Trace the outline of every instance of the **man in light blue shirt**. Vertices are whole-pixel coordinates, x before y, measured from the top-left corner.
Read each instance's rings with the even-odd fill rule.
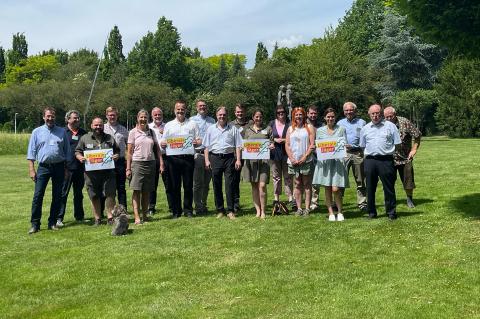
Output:
[[[343,107],[345,118],[339,121],[338,120],[338,125],[345,128],[347,137],[347,155],[345,160],[345,164],[348,173],[351,167],[357,187],[357,204],[360,210],[365,211],[367,210],[367,205],[365,181],[364,166],[364,157],[362,148],[359,146],[360,134],[361,129],[365,126],[366,122],[357,116],[357,106],[352,102],[346,102]]]
[[[364,165],[366,178],[367,196],[367,208],[370,219],[378,217],[375,205],[375,194],[379,177],[382,183],[384,191],[386,213],[391,221],[397,218],[396,209],[396,199],[395,190],[396,172],[394,167],[393,156],[396,146],[402,143],[400,137],[397,127],[392,123],[382,119],[382,109],[380,105],[375,104],[369,107],[368,113],[372,121],[361,128],[359,145],[364,149],[365,159]]]
[[[55,125],[55,110],[50,107],[46,107],[43,112],[44,125],[33,130],[28,147],[27,158],[29,165],[29,176],[35,184],[34,197],[33,195],[31,214],[31,227],[28,233],[32,234],[40,231],[43,199],[44,195],[49,179],[52,178],[52,202],[50,208],[50,215],[48,221],[48,229],[53,230],[58,230],[56,224],[62,201],[62,187],[67,171],[66,161],[69,160],[70,147],[67,135],[65,129]],[[35,169],[35,160],[38,164],[37,172]]]
[[[194,199],[196,215],[198,216],[206,214],[208,210],[206,205],[207,201],[210,181],[212,177],[210,170],[205,168],[204,145],[198,145],[195,149],[195,163],[193,181],[193,199]],[[196,101],[197,115],[190,117],[190,119],[197,124],[199,131],[199,137],[203,140],[209,127],[215,124],[215,120],[211,117],[207,115],[208,111],[207,105],[205,101],[200,99]]]
[[[240,133],[234,124],[227,124],[227,113],[226,108],[222,106],[217,109],[216,115],[218,120],[216,124],[209,127],[205,135],[203,142],[205,148],[204,152],[205,160],[204,164],[206,168],[212,171],[215,200],[215,204],[217,212],[217,217],[222,217],[225,213],[223,194],[222,187],[224,174],[225,178],[225,187],[227,206],[227,216],[231,219],[235,219],[234,208],[235,201],[234,192],[234,187],[235,171],[241,170],[241,151],[242,141]]]

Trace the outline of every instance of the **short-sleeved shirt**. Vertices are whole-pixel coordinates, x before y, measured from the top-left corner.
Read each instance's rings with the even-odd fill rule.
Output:
[[[378,123],[373,125],[373,122],[370,122],[364,126],[361,130],[360,135],[360,147],[364,148],[364,155],[393,155],[395,151],[395,146],[401,143],[399,132],[396,126],[392,123],[388,121],[382,120]]]
[[[97,138],[93,133],[94,132],[89,132],[81,137],[79,142],[76,148],[75,153],[76,155],[81,154],[83,157],[84,151],[90,150],[109,149],[113,149],[114,155],[119,153],[119,148],[115,140],[112,135],[107,134],[103,133],[102,135]],[[102,170],[105,171],[113,171],[113,169],[109,170]],[[91,171],[86,173],[92,173]]]
[[[190,116],[190,120],[196,123],[198,127],[199,133],[200,138],[203,140],[208,128],[213,125],[215,124],[215,120],[212,117],[208,116],[203,116],[199,114],[196,115],[191,117]],[[197,150],[202,150],[206,147],[203,144],[196,147],[194,148]]]
[[[107,122],[104,126],[104,133],[109,134],[113,136],[119,148],[120,152],[119,154],[120,158],[125,158],[126,146],[129,132],[128,131],[125,127],[120,124],[113,126]]]
[[[250,121],[246,119],[244,120],[246,121],[242,122],[238,121],[238,119],[236,119],[228,123],[232,125],[233,125],[238,129],[241,134],[243,134],[244,129],[248,126],[253,125],[253,121],[251,119]]]
[[[163,122],[158,126],[153,122],[149,124],[149,128],[153,130],[155,134],[157,141],[160,142],[162,138],[165,126],[165,123]],[[164,151],[161,147],[160,150],[163,155],[164,153],[165,155],[165,149]]]
[[[223,128],[220,127],[217,122],[217,124],[213,125],[208,128],[203,141],[204,147],[209,149],[207,150],[216,154],[229,154],[234,153],[235,149],[242,146],[242,139],[239,131],[234,125],[228,124]]]
[[[394,123],[399,130],[400,137],[401,141],[401,145],[396,150],[394,155],[394,159],[395,165],[403,165],[409,162],[408,157],[412,147],[412,141],[420,145],[421,136],[421,132],[414,126],[412,122],[407,119],[403,117],[397,116],[397,123]]]
[[[45,124],[33,130],[29,142],[27,154],[27,159],[29,160],[36,161],[43,164],[55,164],[69,160],[70,152],[70,146],[65,129],[54,125],[51,129]]]
[[[135,126],[129,133],[128,140],[128,144],[131,144],[133,149],[132,160],[135,161],[155,161],[155,152],[158,144],[156,138],[155,133],[149,127],[147,131],[143,131]]]
[[[183,122],[179,122],[176,118],[174,120],[170,121],[165,125],[164,132],[162,137],[162,141],[166,141],[166,137],[181,135],[191,135],[195,139],[200,138],[199,133],[198,127],[196,123],[186,118]]]
[[[337,124],[340,126],[344,127],[346,131],[346,134],[347,144],[351,145],[351,148],[359,148],[360,134],[361,130],[366,124],[366,123],[363,119],[356,117],[350,121],[346,118],[340,120]]]

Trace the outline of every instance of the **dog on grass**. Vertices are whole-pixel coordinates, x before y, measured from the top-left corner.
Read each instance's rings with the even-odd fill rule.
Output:
[[[114,208],[112,212],[113,222],[113,226],[111,235],[115,236],[126,235],[128,231],[129,223],[129,217],[125,208],[123,205],[117,204]]]

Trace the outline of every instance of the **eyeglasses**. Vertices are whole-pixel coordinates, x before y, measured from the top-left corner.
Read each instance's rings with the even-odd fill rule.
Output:
[[[280,111],[278,112],[275,113],[279,115],[281,114],[285,114],[285,112],[283,111]]]

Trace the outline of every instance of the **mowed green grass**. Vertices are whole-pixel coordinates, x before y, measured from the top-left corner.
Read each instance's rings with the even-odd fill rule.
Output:
[[[478,161],[479,140],[458,140],[443,138],[430,138],[423,141],[415,161],[417,188],[415,195],[417,209],[406,208],[404,194],[399,183],[397,189],[399,219],[391,223],[385,216],[383,207],[379,207],[380,219],[369,221],[355,209],[354,188],[346,191],[346,221],[342,223],[327,222],[325,206],[307,218],[288,216],[270,217],[263,221],[254,218],[252,199],[249,184],[242,184],[242,202],[245,213],[236,220],[216,219],[214,215],[200,218],[172,220],[167,217],[163,187],[159,188],[160,212],[151,223],[135,227],[129,236],[112,237],[108,226],[74,225],[70,201],[66,219],[67,227],[57,232],[47,231],[45,226],[51,197],[45,197],[42,231],[32,236],[28,234],[33,183],[29,179],[25,156],[0,156],[0,318],[480,318],[480,218],[480,165]],[[381,188],[377,192],[377,204],[384,203]],[[91,216],[91,210],[86,198],[85,203],[87,216]],[[209,207],[213,209],[213,196],[211,192]]]

